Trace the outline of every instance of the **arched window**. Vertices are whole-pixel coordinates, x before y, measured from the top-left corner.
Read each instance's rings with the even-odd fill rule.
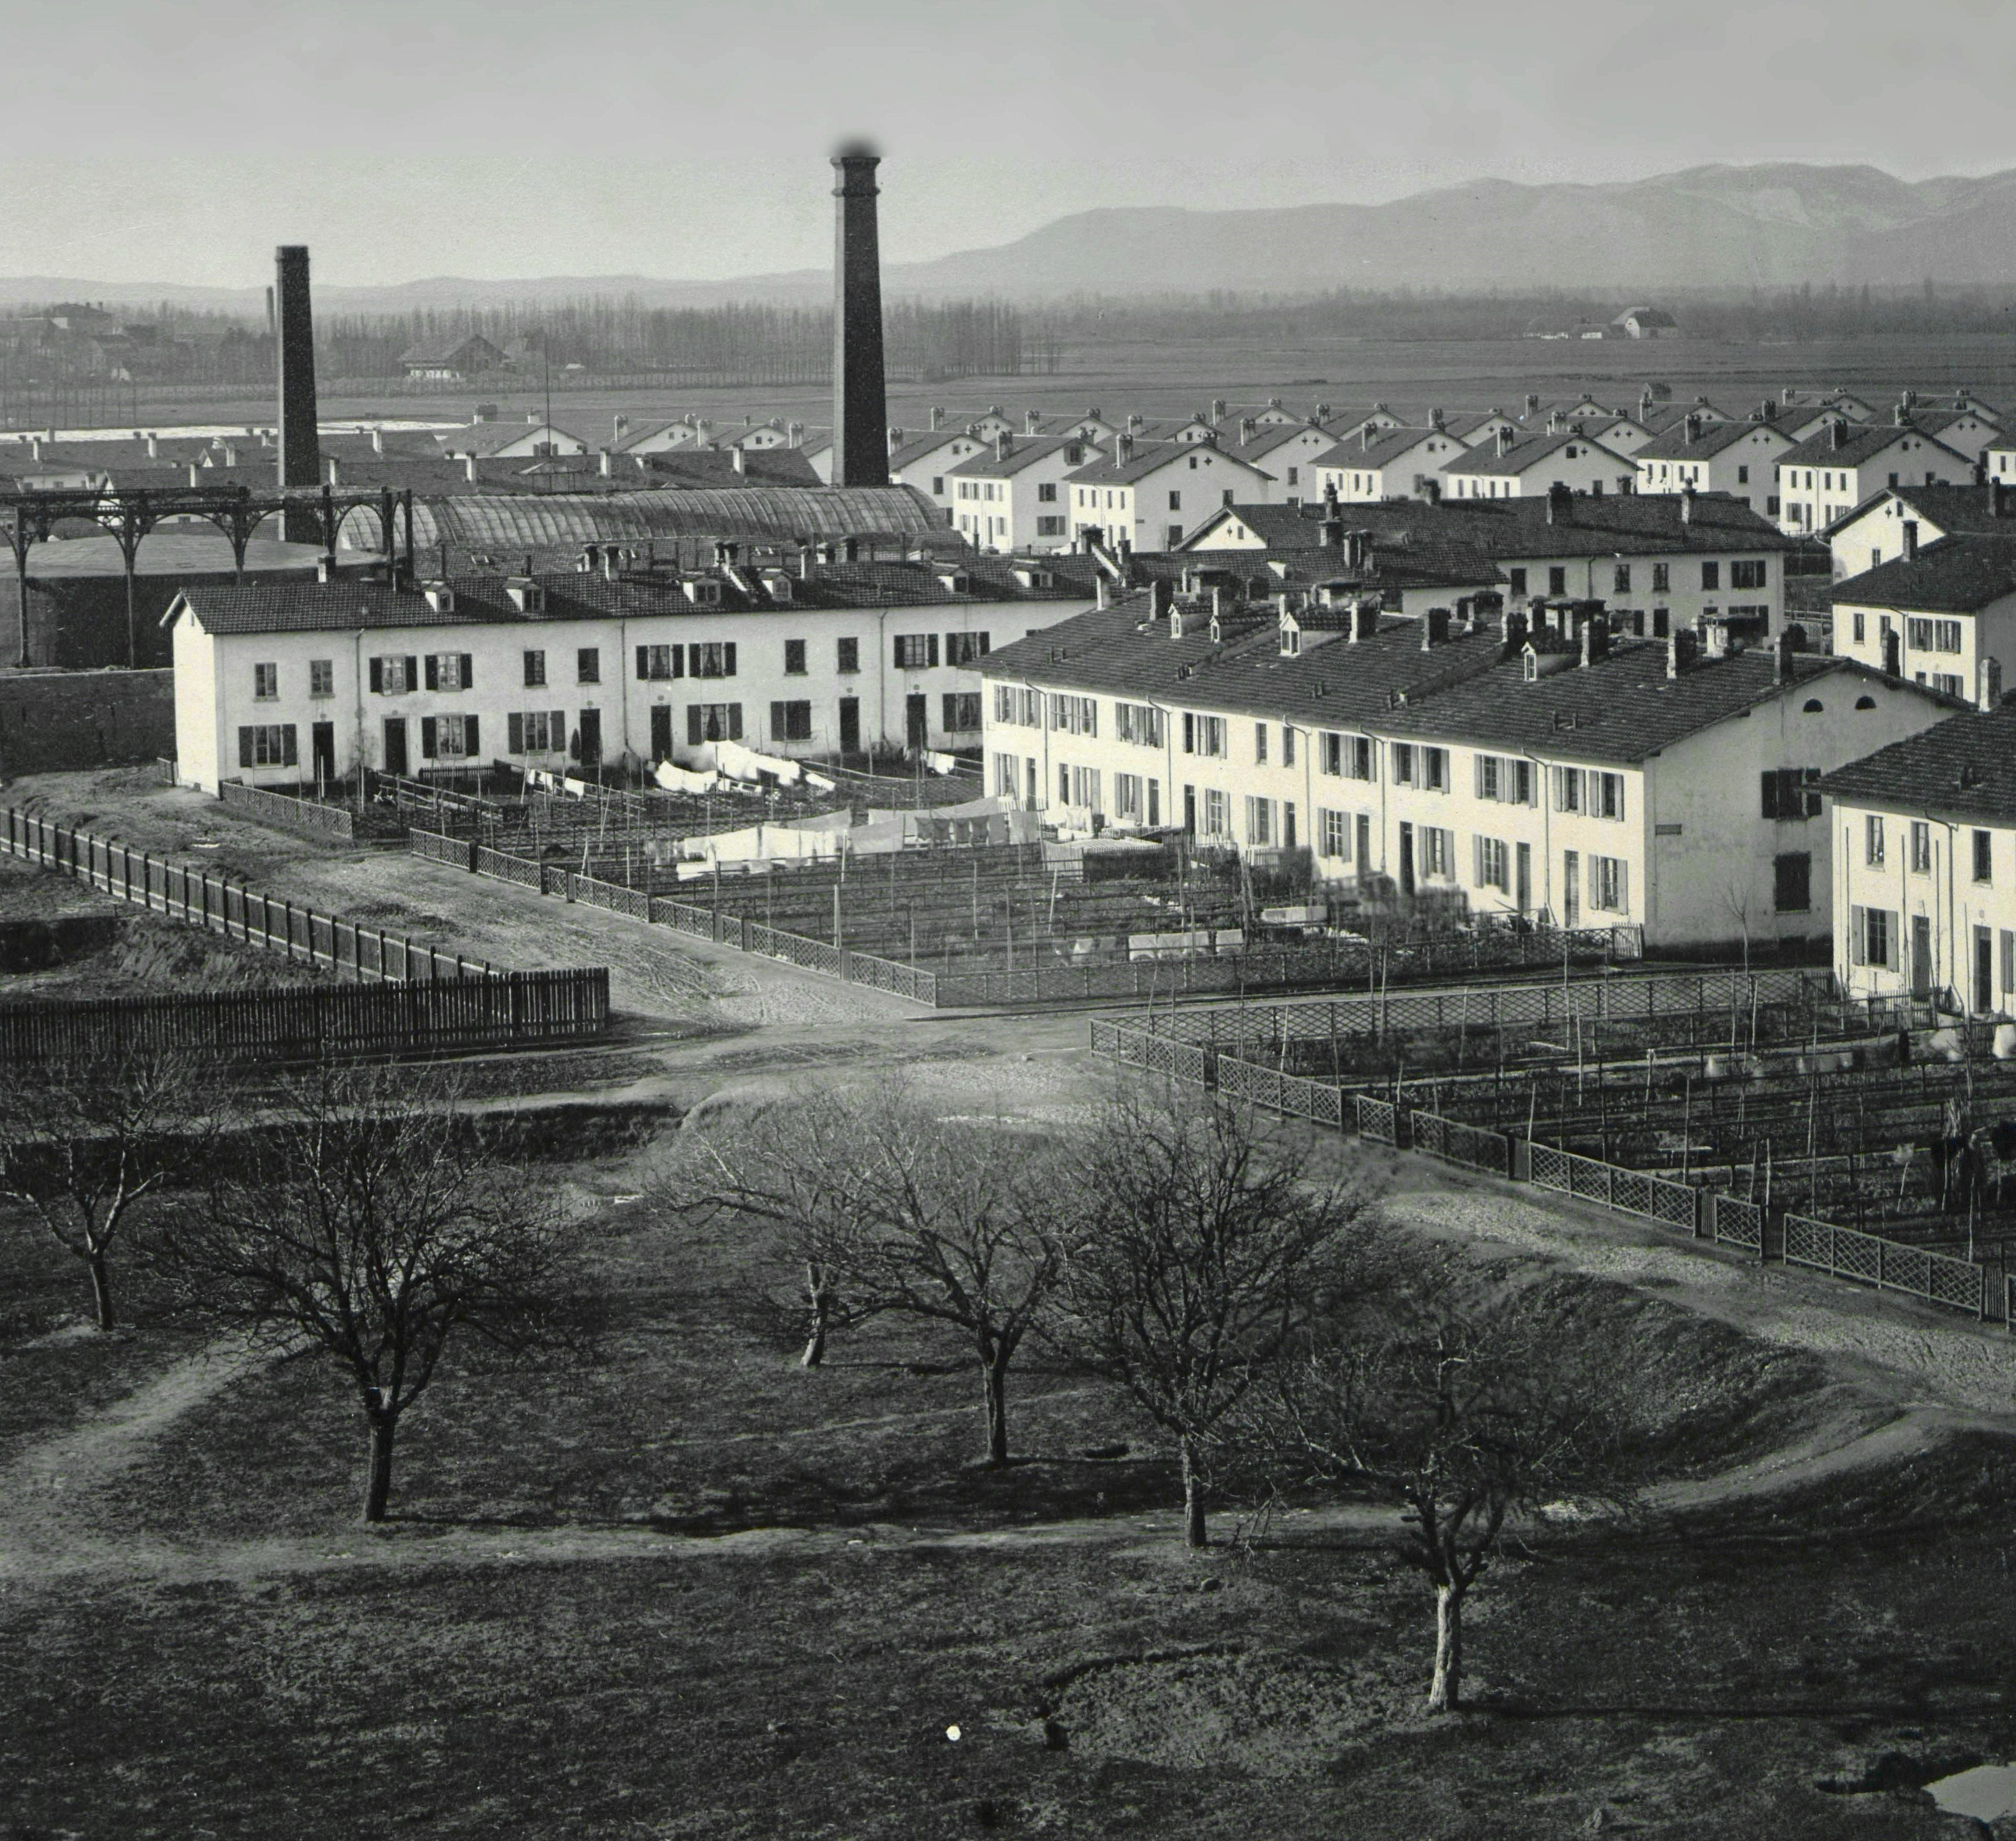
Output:
[[[1872,696],[1865,695],[1858,699],[1855,705],[1856,710],[1874,710],[1877,707],[1875,700]]]
[[[1803,713],[1810,714],[1823,713],[1823,705],[1820,699],[1815,698],[1807,699],[1803,705]]]

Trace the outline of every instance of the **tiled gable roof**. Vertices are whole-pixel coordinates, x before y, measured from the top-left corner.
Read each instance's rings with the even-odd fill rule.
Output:
[[[1460,451],[1454,458],[1471,451],[1461,449],[1460,437],[1452,430],[1429,428],[1407,428],[1392,430],[1376,437],[1368,446],[1355,439],[1341,442],[1316,457],[1314,466],[1336,469],[1378,469],[1406,456],[1427,440],[1438,436],[1455,444]]]
[[[1450,474],[1510,476],[1521,474],[1552,457],[1571,442],[1597,448],[1608,458],[1629,467],[1631,461],[1578,431],[1568,430],[1557,433],[1537,433],[1516,438],[1503,454],[1490,442],[1467,450],[1444,463],[1440,470]]]
[[[1779,455],[1790,451],[1791,437],[1763,422],[1748,421],[1712,421],[1701,423],[1691,442],[1687,437],[1683,419],[1639,448],[1630,458],[1635,460],[1705,460],[1759,433],[1769,432],[1779,437],[1775,446]]]
[[[2005,535],[1969,533],[1947,535],[1921,549],[1916,558],[1892,560],[1834,584],[1832,597],[1834,605],[1863,605],[1925,612],[1975,613],[2016,591],[2016,524]]]
[[[1011,477],[1039,462],[1053,457],[1065,449],[1075,448],[1089,455],[1096,451],[1089,442],[1076,436],[1025,437],[1013,437],[1008,455],[1003,458],[992,443],[984,445],[981,451],[949,467],[951,476],[998,479]]]
[[[1967,458],[1911,425],[1887,423],[1865,425],[1846,424],[1845,437],[1837,445],[1831,427],[1823,429],[1777,458],[1780,466],[1854,468],[1869,463],[1900,440],[1911,436],[1930,444],[1949,459],[1964,467],[1971,464]]]
[[[1198,470],[1203,470],[1203,455],[1208,451],[1232,471],[1255,474],[1261,471],[1227,451],[1214,446],[1170,441],[1136,444],[1131,455],[1122,459],[1118,454],[1103,454],[1067,477],[1074,483],[1085,484],[1130,484],[1170,465],[1183,465],[1194,457],[1199,462]]]
[[[1970,710],[1838,770],[1819,782],[1820,790],[1840,802],[1895,807],[1950,818],[1981,820],[2002,825],[2016,824],[2016,705],[2004,704],[1990,711]]]

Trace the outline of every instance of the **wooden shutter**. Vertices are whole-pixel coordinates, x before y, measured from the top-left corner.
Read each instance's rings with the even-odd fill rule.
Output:
[[[937,667],[940,662],[940,652],[938,636],[935,632],[926,636],[927,642],[927,658],[928,667]]]
[[[429,654],[424,657],[425,688],[430,691],[437,690],[439,687],[439,655]]]
[[[567,725],[564,710],[554,710],[549,714],[549,747],[559,748],[563,745],[567,733]]]
[[[409,691],[412,689],[418,681],[418,661],[414,656],[409,656],[405,659],[405,672],[403,689]]]
[[[772,701],[770,706],[771,736],[773,740],[783,740],[787,739],[786,703],[780,701]]]
[[[639,681],[644,681],[650,676],[649,663],[649,646],[639,644],[635,649],[635,678]]]
[[[297,732],[296,725],[289,724],[282,726],[283,750],[282,765],[293,766],[298,764]]]
[[[250,768],[254,765],[254,728],[249,726],[242,726],[238,729],[239,742],[239,764],[241,768]]]
[[[473,689],[473,655],[462,654],[460,657],[460,688],[464,690]]]
[[[700,706],[696,704],[686,706],[688,739],[688,746],[698,748],[702,743],[702,710]]]
[[[1867,910],[1859,905],[1852,905],[1850,910],[1850,955],[1852,965],[1861,965],[1867,964]]]
[[[959,726],[957,720],[957,698],[954,693],[944,693],[941,699],[942,717],[941,728],[948,732],[956,732]]]
[[[731,677],[736,675],[737,654],[736,642],[725,642],[724,649],[724,676]]]
[[[669,676],[673,678],[679,678],[684,675],[684,649],[677,644],[668,647],[669,659]]]
[[[383,687],[383,669],[384,660],[380,656],[373,656],[369,661],[369,688],[373,693],[382,693]]]
[[[1780,800],[1780,776],[1776,770],[1765,770],[1761,775],[1762,816],[1767,819],[1775,819],[1781,816]]]
[[[519,712],[507,714],[507,751],[513,756],[527,753],[524,743],[524,717]]]
[[[421,726],[421,753],[424,758],[432,759],[437,757],[437,719],[431,715],[422,717]]]
[[[743,739],[742,705],[737,703],[728,705],[727,739],[738,742]]]
[[[984,656],[988,654],[991,649],[990,635],[987,632],[982,631],[977,637],[977,648],[978,654]]]
[[[481,753],[479,738],[479,717],[472,714],[464,717],[464,751],[466,757],[472,758],[479,757]]]

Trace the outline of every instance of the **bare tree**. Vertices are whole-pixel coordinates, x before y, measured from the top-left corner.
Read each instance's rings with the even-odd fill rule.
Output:
[[[867,1195],[858,1102],[836,1094],[806,1093],[755,1111],[691,1121],[674,1158],[657,1180],[661,1196],[679,1212],[697,1219],[723,1209],[769,1225],[793,1270],[798,1300],[790,1308],[803,1320],[801,1366],[814,1369],[823,1364],[830,1334],[873,1315],[872,1304],[855,1282],[872,1210]]]
[[[1204,1451],[1216,1428],[1303,1325],[1362,1242],[1355,1232],[1367,1198],[1356,1185],[1312,1180],[1311,1142],[1222,1100],[1128,1090],[1112,1100],[1095,1130],[1076,1146],[1082,1216],[1067,1249],[1057,1335],[1082,1360],[1118,1383],[1177,1443],[1183,1477],[1186,1542],[1193,1548],[1207,1544]]]
[[[1428,1709],[1449,1712],[1460,1703],[1464,1602],[1517,1516],[1554,1505],[1621,1510],[1628,1505],[1645,1471],[1650,1440],[1639,1436],[1631,1379],[1618,1357],[1540,1293],[1491,1292],[1481,1281],[1430,1273],[1424,1265],[1415,1284],[1388,1288],[1370,1324],[1285,1364],[1243,1412],[1235,1436],[1265,1451],[1288,1480],[1367,1489],[1402,1510],[1405,1557],[1424,1573],[1436,1595],[1436,1638]]]
[[[0,1195],[23,1205],[59,1245],[85,1267],[90,1278],[95,1326],[107,1332],[116,1325],[110,1256],[123,1230],[163,1191],[201,1163],[208,1132],[201,1065],[185,1054],[114,1048],[63,1062],[0,1064]]]
[[[1048,1142],[1002,1122],[943,1120],[903,1088],[891,1085],[863,1095],[801,1095],[752,1124],[700,1134],[668,1180],[674,1198],[688,1210],[725,1207],[772,1224],[803,1274],[809,1316],[805,1365],[816,1365],[832,1325],[888,1313],[943,1324],[967,1342],[980,1369],[985,1411],[985,1462],[996,1466],[1009,1461],[1006,1378],[1060,1271],[1060,1211],[1067,1196],[1057,1156]]]
[[[176,1212],[162,1238],[167,1268],[192,1307],[279,1350],[327,1356],[345,1370],[368,1422],[371,1450],[363,1519],[380,1523],[387,1513],[398,1422],[434,1379],[450,1343],[461,1335],[517,1352],[553,1338],[562,1321],[569,1239],[559,1214],[536,1196],[526,1178],[486,1153],[448,1083],[395,1085],[382,1070],[326,1069],[285,1087],[275,1115],[250,1124],[231,1160],[214,1172],[203,1200]]]

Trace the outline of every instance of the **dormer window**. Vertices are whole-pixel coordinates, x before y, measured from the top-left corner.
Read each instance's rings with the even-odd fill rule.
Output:
[[[682,585],[689,600],[696,606],[715,606],[720,605],[721,588],[718,581],[711,577],[692,577],[686,580]]]
[[[955,595],[965,595],[970,592],[970,579],[963,572],[946,571],[940,574],[938,578],[941,586],[946,592]]]
[[[772,601],[782,603],[791,602],[793,596],[792,579],[787,575],[774,573],[764,577],[766,591]]]
[[[428,584],[423,591],[430,609],[438,614],[452,613],[455,609],[455,591],[444,582]]]
[[[542,614],[545,612],[545,591],[542,586],[530,581],[513,581],[507,584],[507,594],[513,606],[520,613],[534,615]]]
[[[1524,653],[1522,660],[1523,680],[1528,683],[1537,681],[1539,676],[1539,660],[1535,653],[1529,646]]]
[[[1284,657],[1298,657],[1301,647],[1301,635],[1299,627],[1291,624],[1284,624],[1280,631],[1280,655]]]

